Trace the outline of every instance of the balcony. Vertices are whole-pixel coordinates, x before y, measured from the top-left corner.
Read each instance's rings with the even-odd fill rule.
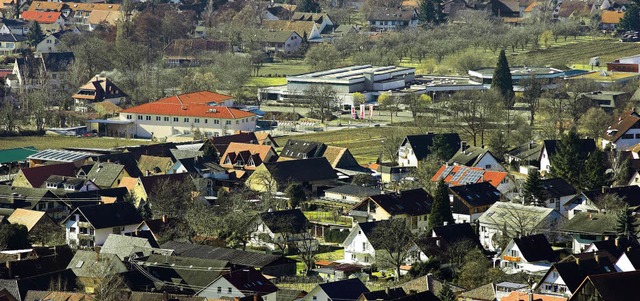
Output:
[[[355,210],[351,210],[350,212],[349,210],[349,216],[362,217],[368,217],[368,212],[364,211]]]
[[[514,257],[512,256],[504,255],[503,258],[505,261],[514,262],[520,262],[520,257]]]

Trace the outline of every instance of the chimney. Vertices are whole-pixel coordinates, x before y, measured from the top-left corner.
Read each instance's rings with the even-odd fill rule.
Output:
[[[461,141],[461,152],[464,154],[466,154],[466,150],[468,147],[465,141]]]
[[[259,299],[259,297],[257,293],[255,295],[254,293],[253,300],[254,301],[258,301]]]
[[[167,291],[165,291],[167,290],[163,291],[163,301],[169,301],[169,296]]]
[[[608,189],[608,187],[606,186],[602,186],[602,190],[601,190],[603,194],[607,193]]]
[[[168,216],[166,215],[162,215],[162,223],[166,224],[168,221]]]
[[[617,236],[614,241],[615,247],[618,248],[620,247],[620,240]]]
[[[596,252],[594,252],[594,258],[597,264],[598,262],[599,264],[599,254]]]
[[[148,176],[150,176],[150,171],[148,170],[147,169],[145,175]]]
[[[588,216],[589,220],[592,220],[593,216],[592,218],[592,213],[589,213],[589,218]]]
[[[579,267],[580,263],[580,258],[577,257],[575,260],[576,265],[578,265]]]

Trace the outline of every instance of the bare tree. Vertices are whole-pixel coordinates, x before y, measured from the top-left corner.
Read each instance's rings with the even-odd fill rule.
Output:
[[[398,282],[400,274],[400,266],[405,264],[406,260],[410,257],[413,245],[414,237],[405,220],[400,218],[381,222],[377,225],[369,239],[376,250],[376,262],[382,266],[389,266],[394,268],[396,274],[395,278]]]
[[[304,93],[311,103],[312,107],[316,108],[319,110],[321,122],[324,123],[325,119],[330,113],[331,109],[335,108],[337,105],[336,91],[329,85],[321,84],[323,85],[313,85],[307,89]]]

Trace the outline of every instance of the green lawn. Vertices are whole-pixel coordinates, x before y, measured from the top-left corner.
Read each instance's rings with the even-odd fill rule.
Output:
[[[284,77],[251,77],[246,84],[248,86],[263,87],[274,86],[285,85],[286,83],[286,78]]]
[[[265,63],[259,71],[259,76],[272,76],[274,77],[290,75],[295,75],[309,72],[309,66],[301,60],[289,60],[273,63]]]
[[[0,149],[6,149],[33,146],[40,150],[45,149],[57,149],[71,147],[94,148],[110,148],[122,146],[129,146],[150,144],[153,142],[146,140],[137,140],[93,137],[91,138],[84,138],[61,136],[48,136],[36,136],[14,137],[4,137],[0,138]]]
[[[315,221],[323,223],[340,224],[340,225],[351,226],[352,222],[350,218],[340,216],[334,219],[334,212],[318,211],[305,211],[304,213],[307,218],[311,221]]]

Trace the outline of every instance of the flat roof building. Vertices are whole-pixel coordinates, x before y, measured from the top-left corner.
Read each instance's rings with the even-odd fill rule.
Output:
[[[538,79],[547,79],[546,85],[551,86],[554,79],[563,79],[565,76],[565,72],[559,69],[547,67],[535,67],[519,66],[510,68],[512,78],[515,91],[522,91],[522,87],[519,85],[520,81],[534,76]],[[495,68],[478,68],[480,69],[469,70],[468,72],[471,83],[476,83],[490,86]]]

